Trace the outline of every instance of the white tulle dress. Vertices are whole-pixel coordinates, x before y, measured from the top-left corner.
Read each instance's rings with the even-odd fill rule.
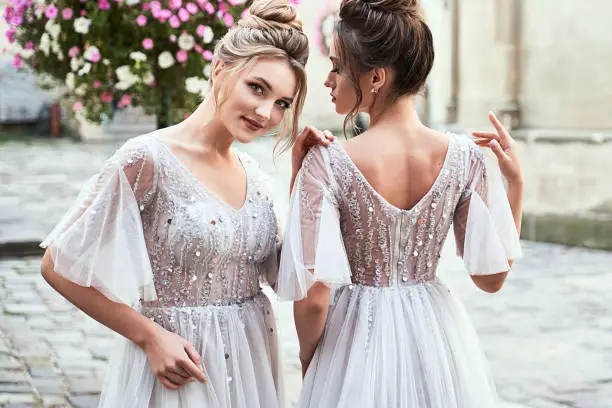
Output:
[[[42,245],[50,248],[57,272],[80,285],[94,287],[112,300],[130,305],[165,328],[187,339],[202,356],[202,366],[209,383],[192,382],[174,391],[165,388],[153,374],[144,352],[132,342],[122,338],[111,357],[99,405],[106,408],[275,408],[281,406],[282,397],[275,322],[268,299],[261,292],[261,282],[276,280],[278,240],[277,225],[271,199],[256,163],[244,154],[238,155],[247,175],[247,198],[240,210],[233,208],[208,191],[177,159],[165,143],[150,134],[129,140],[107,163],[103,170],[88,183],[72,208]]]
[[[500,180],[497,188],[490,188],[482,152],[467,137],[451,134],[448,152],[439,176],[427,194],[410,210],[398,209],[390,204],[372,188],[338,142],[334,142],[327,148],[313,148],[306,158],[296,181],[287,224],[278,281],[278,294],[285,299],[302,299],[314,281],[322,281],[334,288],[323,335],[306,375],[298,407],[327,408],[489,408],[498,405],[495,388],[476,334],[462,305],[436,276],[436,269],[444,241],[453,224],[459,252],[469,273],[481,276],[509,270],[508,259],[520,258],[521,250],[510,208]]]

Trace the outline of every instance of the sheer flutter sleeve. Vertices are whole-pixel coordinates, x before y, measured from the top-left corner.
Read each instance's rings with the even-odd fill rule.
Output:
[[[137,139],[132,139],[120,148],[105,164],[101,171],[88,181],[71,208],[41,245],[49,250],[56,272],[79,285],[94,288],[113,301],[134,305],[141,298],[146,301],[156,299],[152,270],[145,242],[140,212],[145,211],[155,193],[157,178],[155,164],[150,148]]]
[[[343,285],[350,283],[350,269],[340,228],[338,205],[338,191],[329,162],[329,156],[326,148],[319,146],[312,148],[305,158],[302,167],[297,176],[291,198],[281,255],[277,292],[282,299],[291,300],[298,300],[306,297],[308,290],[318,280],[329,286]]]
[[[462,141],[465,145],[465,187],[455,211],[454,220],[454,230],[458,255],[462,257],[467,271],[472,275],[488,275],[508,271],[510,267],[508,261],[520,258],[522,253],[519,239],[515,224],[500,173],[493,168],[487,169],[482,151],[472,142],[466,139]]]

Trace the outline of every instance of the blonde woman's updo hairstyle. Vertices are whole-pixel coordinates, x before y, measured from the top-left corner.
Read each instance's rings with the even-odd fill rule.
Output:
[[[282,150],[286,150],[294,144],[298,131],[298,121],[305,101],[307,86],[305,67],[308,59],[309,51],[308,39],[303,31],[302,23],[297,17],[295,8],[288,4],[287,0],[255,0],[251,6],[247,15],[238,22],[216,45],[213,59],[222,61],[233,74],[238,74],[251,68],[259,58],[279,58],[286,59],[294,71],[297,81],[297,94],[281,125],[280,134],[280,139],[285,139],[285,144]]]

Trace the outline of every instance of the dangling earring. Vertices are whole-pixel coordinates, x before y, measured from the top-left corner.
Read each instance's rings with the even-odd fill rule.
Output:
[[[372,87],[371,92],[376,95],[378,93],[378,89],[374,88],[373,89]]]

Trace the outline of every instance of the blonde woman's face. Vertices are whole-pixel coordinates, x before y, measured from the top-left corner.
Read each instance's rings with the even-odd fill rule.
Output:
[[[295,97],[297,85],[296,75],[286,60],[275,58],[261,58],[250,69],[238,75],[233,88],[220,107],[218,114],[230,133],[241,143],[248,143],[258,137],[268,133],[281,124],[286,112],[291,106]]]

